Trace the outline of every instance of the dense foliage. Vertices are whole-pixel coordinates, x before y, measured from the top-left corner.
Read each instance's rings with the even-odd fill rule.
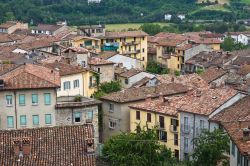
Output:
[[[155,129],[151,130],[143,129],[137,133],[123,133],[119,135],[113,137],[107,141],[104,145],[103,151],[103,155],[107,162],[111,165],[118,166],[116,165],[123,166],[129,166],[127,165],[136,166],[156,166],[166,164],[173,165],[175,159],[173,158],[171,150],[167,148],[159,143],[157,133]]]
[[[220,22],[203,24],[199,24],[184,22],[185,23],[175,24],[169,24],[169,26],[163,26],[163,27],[158,24],[147,23],[142,25],[140,28],[141,29],[147,33],[151,35],[154,35],[160,32],[180,33],[190,32],[209,31],[216,33],[235,32],[237,32],[246,31],[246,27],[242,24],[230,23],[231,24],[227,23]]]
[[[194,166],[198,166],[202,163],[203,166],[213,166],[218,165],[219,161],[220,162],[226,161],[226,156],[225,158],[224,153],[229,152],[230,148],[229,143],[229,137],[222,130],[218,129],[217,129],[212,132],[205,130],[202,133],[199,137],[193,140],[194,142],[195,147],[196,147],[192,156],[194,160]]]
[[[233,39],[231,37],[227,37],[226,39],[225,37],[223,44],[222,42],[221,46],[224,51],[232,51],[237,50],[246,49],[249,47],[247,46],[246,46],[241,43],[235,43]]]
[[[160,74],[167,74],[169,73],[169,69],[167,69],[163,67],[158,63],[154,61],[149,61],[147,65],[146,71],[151,72],[149,73]]]
[[[246,5],[233,0],[232,5],[224,7],[231,12],[216,10],[203,10],[203,7],[207,4],[195,4],[196,0],[102,0],[100,4],[90,3],[88,4],[87,0],[0,0],[0,22],[3,22],[7,20],[21,20],[27,22],[36,24],[41,22],[48,23],[54,23],[60,20],[67,20],[70,25],[94,24],[101,23],[116,23],[139,22],[150,22],[163,21],[165,13],[177,14],[181,13],[192,19],[221,19],[232,20],[236,18],[250,18],[250,12],[246,10]]]
[[[121,86],[120,82],[116,81],[113,81],[109,82],[103,83],[98,86],[98,91],[93,94],[93,97],[97,99],[98,99],[103,96],[110,93],[119,91],[121,90]]]

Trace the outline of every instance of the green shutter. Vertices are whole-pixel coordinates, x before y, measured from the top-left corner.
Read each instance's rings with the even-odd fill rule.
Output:
[[[25,105],[25,95],[24,94],[20,94],[19,97],[19,105]]]
[[[38,104],[38,95],[36,94],[32,94],[32,104]]]
[[[51,124],[51,114],[46,114],[45,117],[45,124]]]
[[[14,126],[14,121],[13,116],[8,116],[7,119],[7,127],[9,128],[13,128]]]
[[[21,115],[20,118],[20,125],[27,125],[26,116],[27,115]]]
[[[40,116],[36,115],[31,116],[33,117],[33,125],[39,125],[39,117]]]
[[[51,97],[50,93],[45,93],[44,96],[45,105],[50,105],[51,103]]]

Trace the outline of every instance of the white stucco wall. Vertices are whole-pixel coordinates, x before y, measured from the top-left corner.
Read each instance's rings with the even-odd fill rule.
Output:
[[[118,54],[113,56],[111,56],[113,57],[106,59],[115,63],[122,63],[124,68],[125,66],[128,69],[134,68],[143,69],[143,62],[139,60],[122,55]]]

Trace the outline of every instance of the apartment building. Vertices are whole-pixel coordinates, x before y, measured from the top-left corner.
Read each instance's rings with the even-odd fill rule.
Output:
[[[100,36],[102,48],[103,51],[116,51],[120,54],[128,56],[137,59],[139,59],[144,68],[146,68],[147,62],[147,36],[149,35],[142,31],[128,31],[126,32],[107,32],[106,31],[105,36]]]
[[[1,120],[0,123],[0,129],[14,129],[31,128],[51,126],[55,126],[55,114],[56,94],[56,90],[60,85],[60,80],[58,72],[41,66],[29,64],[22,65],[2,65],[0,68],[0,88],[1,86],[0,94],[1,102],[0,106],[1,110],[0,115]]]

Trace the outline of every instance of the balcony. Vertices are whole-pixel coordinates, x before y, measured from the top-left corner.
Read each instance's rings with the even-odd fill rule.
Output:
[[[125,46],[129,46],[136,45],[140,44],[140,43],[136,41],[131,41],[133,42],[122,42],[122,45]]]
[[[178,126],[172,125],[170,125],[170,131],[173,133],[178,133]]]
[[[130,51],[123,51],[122,54],[127,55],[140,53],[142,51],[140,50],[132,50]]]

